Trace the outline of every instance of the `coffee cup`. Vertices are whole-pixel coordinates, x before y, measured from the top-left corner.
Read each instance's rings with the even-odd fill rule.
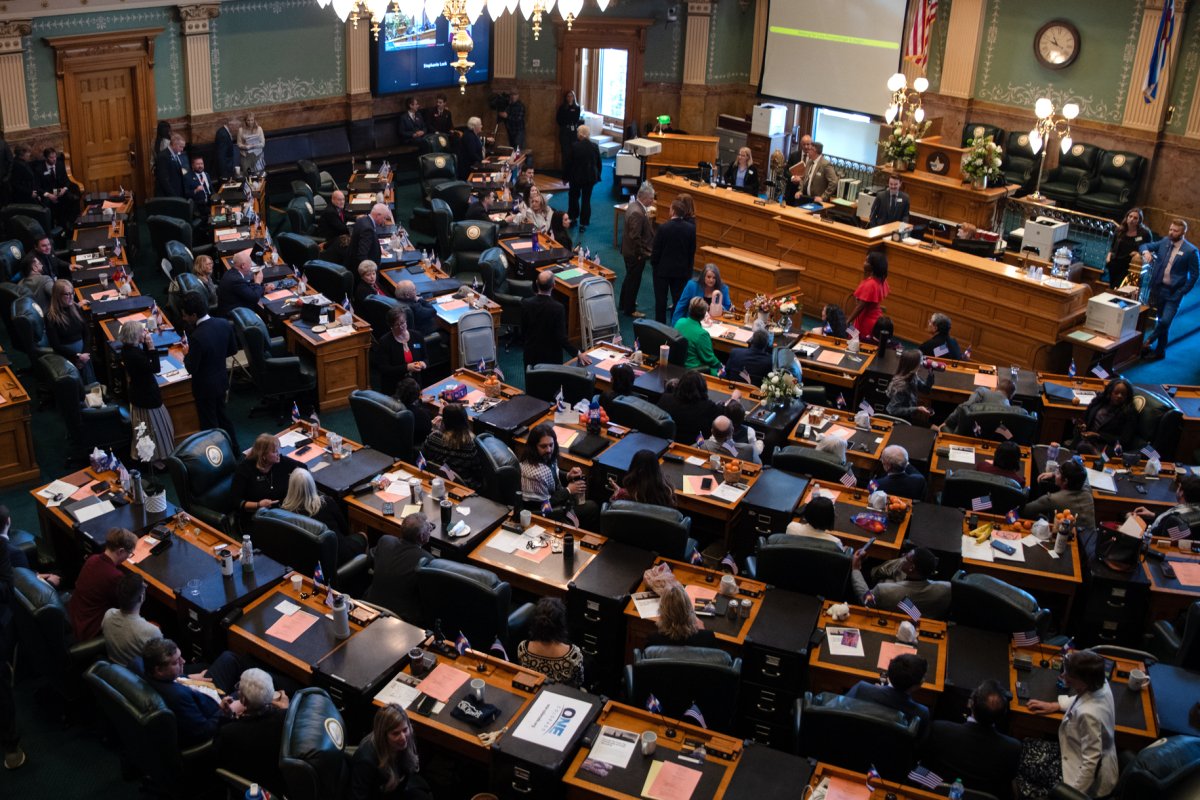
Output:
[[[486,682],[481,678],[475,678],[470,681],[470,686],[472,695],[476,701],[481,703],[484,702],[485,696],[485,690]]]
[[[1150,680],[1149,676],[1143,669],[1135,668],[1129,672],[1128,684],[1131,689],[1135,691],[1141,691],[1149,684]]]
[[[657,734],[653,731],[646,731],[641,734],[640,743],[641,752],[643,756],[650,756],[655,752],[657,744]]]
[[[303,576],[299,574],[293,574],[291,578],[292,589],[298,594],[302,593],[303,587]]]
[[[722,577],[720,583],[720,592],[722,595],[731,596],[736,595],[738,590],[737,583],[732,575],[727,574]]]
[[[519,515],[520,524],[522,528],[528,528],[532,523],[532,513],[528,510],[522,510]]]

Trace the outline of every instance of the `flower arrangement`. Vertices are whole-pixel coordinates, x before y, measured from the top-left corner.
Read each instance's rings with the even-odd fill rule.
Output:
[[[799,311],[799,305],[795,299],[791,297],[783,297],[778,300],[778,310],[781,315],[787,316],[791,316],[795,314]]]
[[[801,396],[801,384],[790,371],[782,370],[775,370],[766,375],[760,388],[766,400],[770,402],[778,402],[787,401]]]
[[[1001,147],[990,137],[981,137],[968,140],[968,151],[962,156],[962,172],[975,182],[998,179],[1001,175],[1002,154]]]
[[[779,301],[760,294],[754,297],[750,304],[751,309],[757,313],[770,315],[779,309]]]
[[[926,122],[919,124],[914,124],[907,127],[897,124],[892,129],[892,133],[879,143],[883,149],[885,160],[893,162],[900,161],[911,163],[915,160],[917,152],[917,140],[923,137],[928,130],[930,123]]]

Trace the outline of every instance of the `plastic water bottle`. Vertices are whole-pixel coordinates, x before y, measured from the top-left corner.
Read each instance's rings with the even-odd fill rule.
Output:
[[[244,535],[242,539],[241,558],[241,564],[243,572],[252,572],[254,569],[254,558],[252,542],[250,535]]]
[[[587,431],[589,435],[596,436],[600,434],[601,422],[600,406],[598,400],[593,398],[590,403],[588,415]]]
[[[531,233],[531,243],[532,251],[536,252],[540,250],[540,246],[538,233],[535,228]]]
[[[245,800],[270,800],[270,794],[257,783],[252,783],[246,791],[244,795]]]
[[[949,789],[948,796],[949,800],[962,800],[965,790],[965,788],[961,779],[956,779]]]

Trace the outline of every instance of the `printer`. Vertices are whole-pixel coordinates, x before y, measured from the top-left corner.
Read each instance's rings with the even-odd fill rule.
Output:
[[[661,142],[645,138],[634,138],[625,140],[623,144],[623,148],[630,153],[640,158],[644,158],[659,154],[662,148]]]
[[[1069,223],[1045,217],[1027,221],[1024,226],[1021,249],[1036,248],[1038,257],[1047,261],[1051,260],[1057,244],[1068,238]]]
[[[1112,338],[1118,340],[1129,334],[1135,329],[1140,309],[1139,301],[1110,293],[1101,293],[1089,299],[1085,322],[1086,327]]]

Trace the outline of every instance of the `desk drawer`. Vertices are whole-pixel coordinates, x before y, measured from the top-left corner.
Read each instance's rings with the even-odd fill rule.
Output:
[[[743,718],[739,725],[739,732],[742,737],[753,741],[757,744],[788,752],[793,752],[795,735],[794,730],[790,723],[775,723],[759,719]]]
[[[743,682],[739,698],[740,715],[746,719],[753,719],[772,724],[786,724],[791,718],[794,710],[797,693],[793,691],[782,690]]]
[[[775,689],[780,689],[797,692],[803,684],[807,663],[805,658],[797,653],[781,651],[751,644],[743,649],[743,680]]]

